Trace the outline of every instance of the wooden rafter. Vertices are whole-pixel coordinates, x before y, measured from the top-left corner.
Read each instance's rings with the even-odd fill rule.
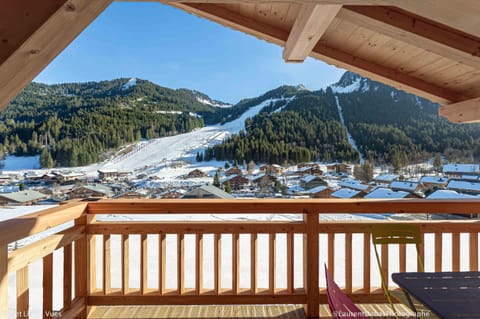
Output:
[[[469,123],[480,122],[480,97],[472,99],[452,104],[443,106],[439,110],[439,114],[447,119],[452,122],[457,123]]]
[[[374,6],[346,6],[339,14],[340,17],[361,26],[381,33],[396,39],[416,46],[458,62],[480,69],[480,39],[435,22],[426,20],[395,8]]]
[[[316,44],[320,39],[342,7],[341,5],[328,5],[304,4],[302,6],[285,45],[283,56],[284,60],[288,62],[303,62],[310,53]]]
[[[311,56],[322,60],[339,67],[352,70],[360,74],[421,96],[439,103],[446,104],[458,101],[465,100],[466,98],[444,88],[379,64],[373,61],[362,59],[344,51],[340,48],[334,48],[320,42],[313,49]],[[290,34],[284,30],[242,15],[217,4],[175,3],[173,6],[180,8],[188,12],[204,17],[228,27],[247,33],[269,42],[284,46]]]
[[[18,0],[3,1],[0,7],[0,21],[8,27],[4,28],[0,27],[0,36],[1,40],[0,47],[0,108],[6,106],[16,95],[25,86],[42,70],[74,39],[113,1],[111,0],[50,0],[46,1],[28,0],[22,0],[20,6]]]

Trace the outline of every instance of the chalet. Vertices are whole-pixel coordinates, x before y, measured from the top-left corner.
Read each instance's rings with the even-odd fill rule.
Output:
[[[22,206],[35,204],[37,202],[43,199],[45,199],[48,197],[46,195],[36,191],[32,190],[24,190],[16,192],[8,193],[4,193],[0,194],[0,205]]]
[[[120,170],[119,172],[118,170],[117,179],[120,180],[124,180],[128,178],[129,176],[133,174],[133,172],[129,170]]]
[[[151,192],[149,189],[136,189],[138,190],[134,190],[126,192],[115,197],[115,198],[130,199],[143,199],[150,198]]]
[[[364,184],[357,180],[351,179],[344,179],[339,185],[340,187],[354,189],[352,190],[357,190],[362,191],[366,193],[371,189],[371,186],[366,184]]]
[[[391,199],[412,198],[418,198],[421,197],[414,193],[411,193],[403,191],[395,191],[391,189],[387,188],[376,188],[376,189],[364,196],[364,198],[369,199]]]
[[[79,198],[108,198],[113,197],[114,193],[112,189],[107,186],[99,184],[95,184],[91,185],[86,185],[74,187],[69,193],[70,199]]]
[[[390,188],[395,191],[406,191],[412,193],[419,192],[422,188],[422,184],[418,182],[408,181],[403,181],[395,180],[397,181],[392,181],[390,184]]]
[[[229,182],[231,189],[236,190],[238,190],[242,188],[250,183],[249,179],[240,175],[231,175],[221,180],[222,185],[226,187]]]
[[[460,178],[461,180],[477,182],[478,181],[480,181],[480,175],[462,175]]]
[[[449,181],[449,177],[437,176],[424,176],[420,179],[420,183],[424,186],[424,189],[447,188],[446,187]]]
[[[252,179],[252,184],[258,185],[261,186],[272,186],[274,185],[277,178],[271,175],[267,174],[264,175],[256,176],[253,178]]]
[[[335,164],[331,164],[327,165],[327,172],[332,173],[342,173],[351,174],[353,173],[353,169],[352,165],[350,165],[342,163],[333,163]]]
[[[185,195],[184,194],[180,192],[176,191],[170,191],[163,193],[156,197],[158,197],[164,199],[175,199],[180,198]]]
[[[234,166],[232,167],[225,172],[225,174],[226,176],[239,175],[241,176],[242,174],[242,172],[240,168],[236,166]]]
[[[449,177],[454,178],[461,178],[462,175],[480,175],[480,165],[476,164],[447,164],[443,166],[443,174]]]
[[[318,176],[313,175],[309,175],[301,179],[300,184],[303,188],[307,190],[312,189],[319,186],[327,186],[327,182],[322,178]]]
[[[29,171],[24,174],[24,178],[28,184],[37,184],[42,182],[43,180],[43,174],[33,171]]]
[[[230,194],[212,185],[203,185],[185,194],[182,198],[186,199],[197,198],[204,198],[206,199],[211,198],[211,199],[215,198],[220,199],[233,199],[234,197]]]
[[[479,198],[477,197],[472,195],[460,193],[457,192],[452,190],[439,189],[427,196],[427,199],[451,199],[472,198]]]
[[[260,166],[259,170],[262,172],[269,174],[280,174],[283,172],[283,168],[279,165],[277,164],[273,164],[271,165],[266,164],[261,166]]]
[[[50,173],[56,177],[52,178],[52,179],[62,184],[73,183],[77,181],[85,180],[86,179],[86,175],[85,174],[80,172],[64,171],[55,171]],[[45,179],[45,174],[44,176],[44,181]]]
[[[377,184],[381,184],[390,185],[391,182],[398,179],[400,176],[396,174],[381,174],[374,178],[374,180]]]
[[[189,178],[199,178],[204,177],[207,175],[204,172],[198,169],[194,169],[188,173],[186,177]]]
[[[333,198],[347,199],[362,198],[366,195],[366,193],[362,191],[348,188],[342,188],[332,193],[331,196]]]
[[[20,187],[18,186],[8,185],[4,185],[6,186],[0,186],[0,193],[11,193],[20,191]]]
[[[10,183],[12,179],[11,176],[7,175],[0,175],[0,185],[5,185]]]
[[[459,180],[452,180],[447,184],[447,189],[452,190],[454,190],[463,193],[476,195],[474,194],[480,194],[480,182],[474,182]]]
[[[323,174],[323,172],[318,165],[313,165],[315,166],[306,166],[299,169],[295,172],[299,175],[305,176],[308,175],[313,175],[322,176]]]
[[[332,193],[335,191],[325,186],[319,186],[312,189],[308,190],[310,197],[315,198],[330,198]]]
[[[100,169],[98,170],[99,178],[100,180],[105,181],[110,181],[115,180],[118,176],[118,170],[114,169]]]
[[[304,162],[297,164],[297,168],[300,169],[306,167],[315,167],[317,166],[318,168],[318,164],[313,162]]]

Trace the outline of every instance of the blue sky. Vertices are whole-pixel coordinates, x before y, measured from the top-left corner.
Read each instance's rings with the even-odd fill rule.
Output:
[[[323,88],[337,81],[344,71],[309,57],[303,64],[285,64],[282,58],[282,48],[209,21],[159,3],[139,3],[115,2],[98,18],[37,77],[34,81],[52,84],[57,83],[107,80],[122,77],[136,77],[149,80],[160,85],[173,88],[191,88],[205,93],[213,98],[232,103],[238,102],[241,98],[257,96],[269,90],[284,84],[296,85],[303,84],[311,89]]]

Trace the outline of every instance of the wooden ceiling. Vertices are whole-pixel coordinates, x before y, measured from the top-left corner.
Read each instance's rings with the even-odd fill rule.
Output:
[[[441,104],[440,113],[451,121],[461,123],[480,122],[480,2],[476,0],[264,0],[257,1],[208,0],[158,1],[284,47],[283,59],[288,62],[302,62],[309,56],[418,95]],[[110,4],[113,0],[5,0],[0,3],[0,107],[4,106]]]

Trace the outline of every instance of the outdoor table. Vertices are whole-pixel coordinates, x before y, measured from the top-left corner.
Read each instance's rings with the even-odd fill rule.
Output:
[[[392,274],[392,279],[396,283],[406,292],[415,298],[429,308],[440,318],[446,319],[457,318],[471,319],[480,318],[480,272],[409,272],[405,273],[396,273]]]

